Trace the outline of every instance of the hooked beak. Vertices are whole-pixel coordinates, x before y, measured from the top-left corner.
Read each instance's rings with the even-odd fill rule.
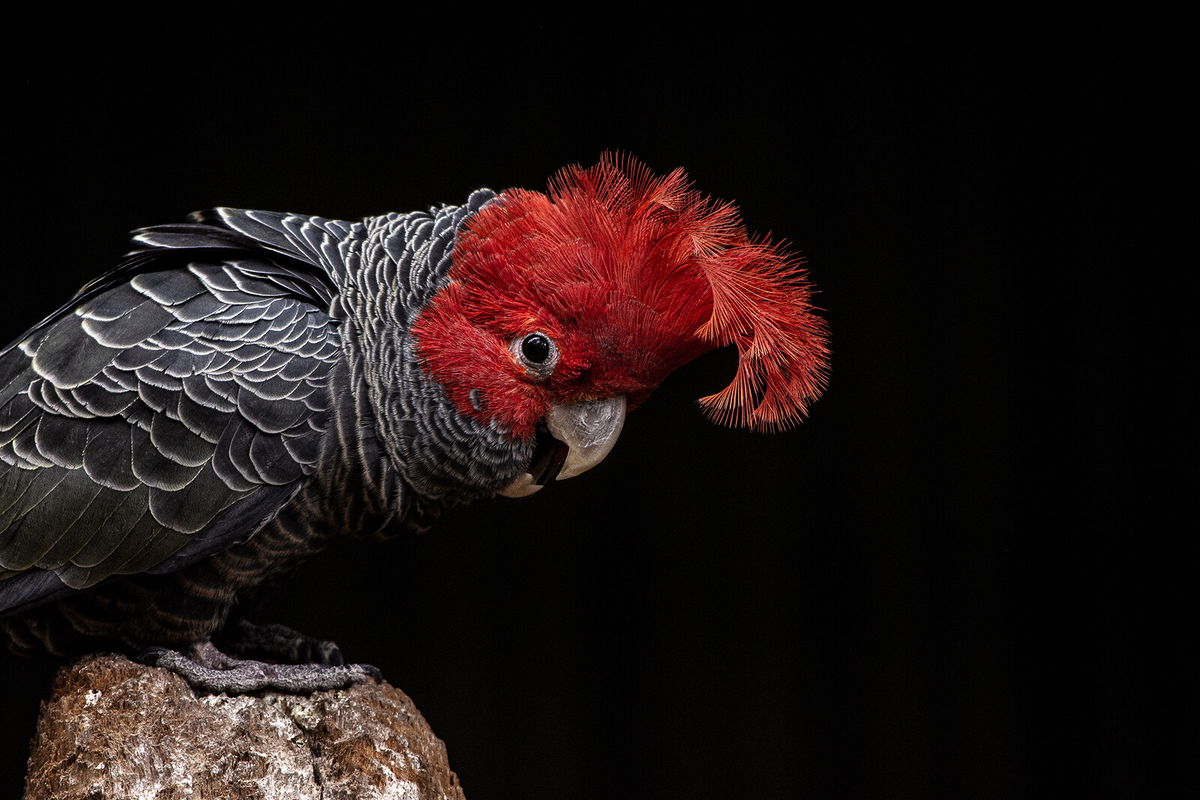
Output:
[[[601,400],[587,401],[563,406],[553,405],[545,419],[547,429],[552,440],[538,445],[530,464],[530,471],[519,476],[498,494],[510,497],[523,497],[535,493],[551,480],[560,480],[576,476],[590,469],[602,461],[614,446],[622,429],[626,411],[626,398],[622,395]]]

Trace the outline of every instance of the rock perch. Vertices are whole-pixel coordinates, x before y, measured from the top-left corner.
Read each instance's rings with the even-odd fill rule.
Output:
[[[234,800],[373,800],[464,800],[457,778],[449,767],[445,748],[407,695],[390,685],[370,682],[347,689],[303,695],[272,693],[233,696],[196,694],[182,678],[168,671],[135,663],[117,654],[91,655],[58,672],[50,699],[43,703],[28,765],[25,800],[151,800]]]

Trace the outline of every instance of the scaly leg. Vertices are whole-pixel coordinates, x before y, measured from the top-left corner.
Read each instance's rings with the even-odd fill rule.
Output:
[[[211,641],[205,640],[192,645],[185,653],[160,647],[148,648],[137,655],[142,662],[171,670],[185,679],[194,688],[203,692],[235,694],[266,690],[300,693],[343,688],[369,679],[382,680],[381,672],[371,665],[291,664],[271,664],[258,661],[236,659],[222,652]]]

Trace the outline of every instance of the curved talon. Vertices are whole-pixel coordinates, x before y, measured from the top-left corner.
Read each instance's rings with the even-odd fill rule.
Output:
[[[239,618],[224,629],[216,638],[227,652],[238,657],[247,657],[288,664],[313,663],[343,666],[347,662],[336,642],[310,636],[280,624],[257,624],[243,618]]]
[[[322,649],[319,652],[321,658],[312,660],[334,666],[341,666],[346,664],[345,659],[339,647],[332,642],[324,642],[323,644],[330,646],[328,650]]]

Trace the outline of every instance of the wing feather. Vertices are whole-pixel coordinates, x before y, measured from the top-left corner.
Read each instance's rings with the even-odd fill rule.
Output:
[[[198,224],[143,230],[136,241],[150,249],[133,253],[117,270],[85,287],[74,300],[0,352],[0,613],[11,613],[125,573],[171,571],[246,537],[281,508],[314,469],[328,425],[328,378],[341,353],[339,334],[326,311],[335,293],[326,266],[301,258],[330,249],[327,240],[348,225],[326,220],[298,234],[281,223],[288,215],[266,216],[267,226],[247,216],[243,231]],[[264,246],[254,241],[254,231],[271,237]]]

